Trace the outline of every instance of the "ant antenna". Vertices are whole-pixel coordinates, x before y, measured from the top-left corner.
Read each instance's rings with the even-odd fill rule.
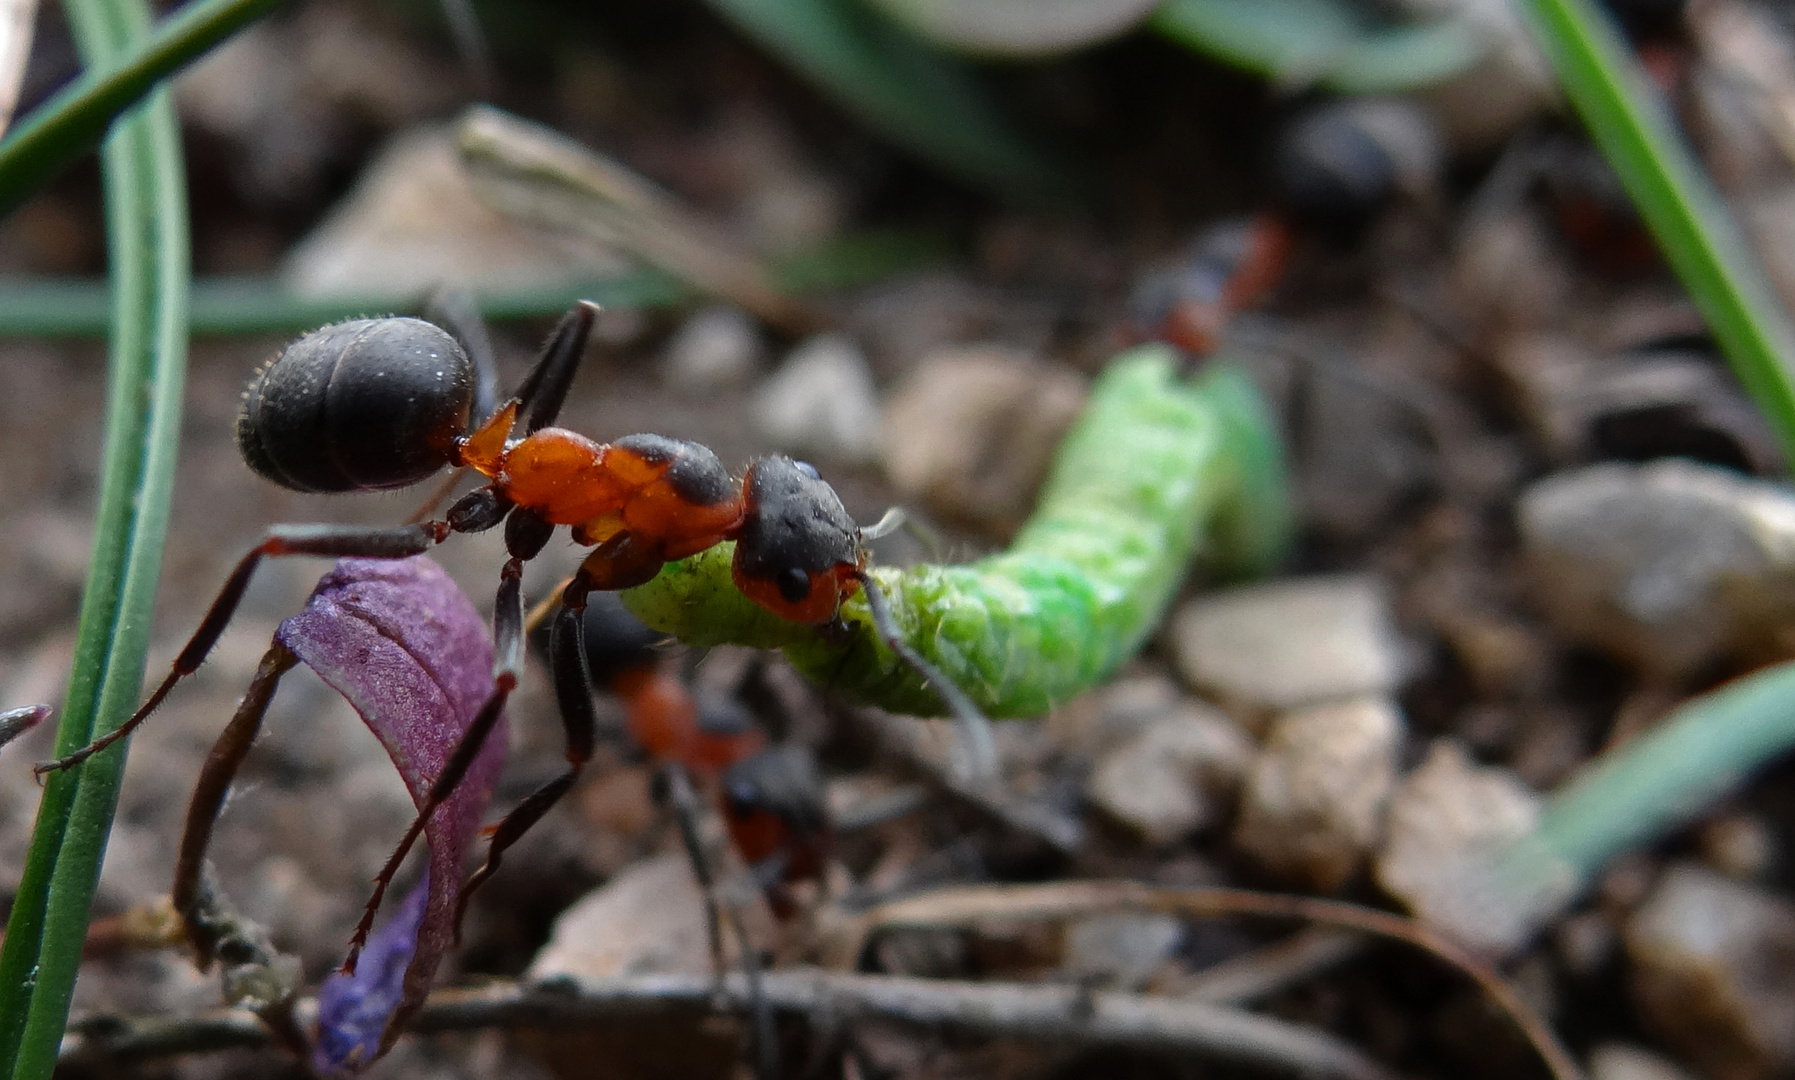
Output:
[[[902,507],[894,506],[887,509],[879,520],[873,525],[859,529],[859,538],[863,541],[870,541],[880,539],[910,525],[908,514]]]
[[[952,711],[959,725],[958,755],[954,767],[962,780],[982,783],[996,778],[999,774],[998,759],[991,722],[968,695],[934,665],[921,656],[899,633],[885,594],[868,573],[860,572],[857,577],[865,592],[875,629],[888,647],[931,686]]]

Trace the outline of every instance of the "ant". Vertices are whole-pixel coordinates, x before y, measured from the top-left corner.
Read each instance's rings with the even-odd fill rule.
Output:
[[[528,796],[490,830],[487,859],[466,884],[455,916],[458,927],[471,894],[497,870],[506,851],[570,789],[594,753],[596,722],[582,620],[591,592],[621,590],[650,581],[665,562],[693,555],[725,540],[736,541],[732,580],[753,601],[788,620],[849,632],[839,614],[842,601],[864,588],[878,634],[960,713],[985,722],[964,695],[903,641],[865,568],[865,541],[877,532],[858,528],[831,486],[808,464],[775,455],[754,461],[738,484],[711,450],[694,442],[641,433],[605,445],[555,424],[600,309],[583,300],[563,317],[512,398],[490,409],[491,361],[483,333],[458,337],[427,321],[406,317],[363,318],[330,325],[301,336],[255,373],[243,394],[235,435],[245,462],[262,477],[295,491],[334,493],[405,488],[419,484],[445,467],[472,468],[490,481],[454,502],[442,517],[394,526],[278,525],[242,557],[159,685],[121,727],[36,772],[69,769],[135,731],[182,679],[197,670],[227,627],[262,559],[297,555],[402,559],[422,553],[454,534],[486,532],[503,524],[507,553],[496,597],[493,688],[377,878],[343,968],[352,972],[388,886],[426,822],[460,782],[518,683],[524,632],[521,567],[544,549],[557,527],[570,525],[574,542],[593,548],[561,592],[550,638],[550,666],[565,739],[566,770]]]
[[[705,898],[712,949],[721,969],[721,932],[712,879],[699,839],[694,779],[713,791],[730,839],[777,918],[789,921],[799,910],[788,886],[796,882],[821,879],[833,841],[821,780],[809,752],[795,745],[770,745],[748,710],[731,696],[692,689],[663,662],[668,637],[648,628],[613,596],[601,593],[592,598],[582,618],[587,661],[595,683],[608,689],[624,703],[628,734],[658,768],[656,787],[674,806],[683,843]]]

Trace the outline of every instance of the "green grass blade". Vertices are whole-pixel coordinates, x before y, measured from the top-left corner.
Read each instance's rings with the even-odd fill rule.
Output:
[[[1574,105],[1621,179],[1744,385],[1776,431],[1788,459],[1795,462],[1795,394],[1788,365],[1795,356],[1795,329],[1714,186],[1678,132],[1662,100],[1613,23],[1588,0],[1525,0],[1536,31]],[[1513,848],[1496,870],[1496,906],[1523,927],[1536,926],[1580,892],[1612,857],[1680,826],[1769,760],[1795,747],[1795,665],[1786,664],[1751,675],[1687,703],[1649,733],[1600,758],[1553,798],[1537,828]]]
[[[119,123],[102,148],[115,318],[102,484],[92,563],[83,600],[73,672],[59,727],[58,752],[69,752],[119,724],[137,705],[174,468],[185,360],[188,241],[185,184],[173,98],[162,88],[138,112]],[[49,777],[0,956],[0,1058],[13,1080],[49,1078],[63,1032],[124,763],[124,745],[90,759],[79,771]],[[70,0],[66,8],[84,58],[91,67],[102,67],[148,35],[149,12],[142,0]]]
[[[1795,390],[1788,365],[1795,359],[1795,328],[1716,189],[1677,130],[1659,94],[1610,19],[1590,0],[1528,0],[1520,6],[1531,15],[1537,34],[1569,98],[1625,186],[1670,263],[1701,312],[1735,372],[1777,433],[1787,461],[1795,462]]]
[[[1328,0],[1168,0],[1150,17],[1148,25],[1163,37],[1221,61],[1289,85],[1315,84],[1343,93],[1386,93],[1425,87],[1465,71],[1487,51],[1474,29],[1460,21],[1451,19],[1389,27],[1368,26],[1354,6]]]
[[[1007,124],[964,63],[929,48],[854,0],[708,0],[709,4],[817,84],[826,93],[890,139],[953,174],[1010,194],[1035,198],[1062,198],[1068,189],[1065,180]]]
[[[296,296],[277,279],[268,277],[196,278],[191,285],[190,328],[198,334],[295,333],[331,322],[421,309],[425,297],[367,296],[312,298]],[[904,230],[848,234],[774,261],[774,278],[781,288],[792,293],[814,293],[864,284],[945,262],[952,253],[946,241],[935,234]],[[105,281],[81,278],[36,277],[0,280],[0,337],[91,337],[107,333],[111,319],[111,292]],[[694,291],[662,271],[647,269],[596,280],[476,294],[477,307],[489,321],[556,316],[583,298],[607,307],[662,308],[692,303]]]
[[[14,207],[48,178],[100,141],[112,119],[143,97],[160,80],[165,79],[241,28],[268,13],[281,0],[194,0],[171,17],[134,50],[112,52],[103,63],[89,63],[87,73],[24,118],[0,145],[0,214]]]
[[[1688,821],[1739,784],[1746,776],[1795,744],[1795,663],[1785,663],[1759,672],[1685,703],[1648,732],[1600,759],[1553,796],[1536,829],[1506,858],[1498,880],[1511,895],[1510,901],[1540,915],[1548,914],[1591,882],[1609,860],[1628,849],[1652,841]]]

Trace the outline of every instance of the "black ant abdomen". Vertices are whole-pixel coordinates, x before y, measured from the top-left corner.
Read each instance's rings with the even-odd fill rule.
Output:
[[[285,487],[304,492],[338,492],[405,487],[420,482],[454,459],[456,440],[467,432],[476,392],[477,369],[454,337],[435,325],[412,317],[349,320],[305,334],[257,372],[245,389],[236,426],[237,443],[247,464],[258,474]]]

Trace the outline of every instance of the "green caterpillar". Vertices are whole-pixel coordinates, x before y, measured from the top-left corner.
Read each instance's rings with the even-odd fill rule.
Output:
[[[1062,443],[1036,511],[1005,551],[965,564],[874,568],[869,572],[888,595],[895,623],[904,638],[992,717],[1035,716],[1100,683],[1133,655],[1157,625],[1195,557],[1227,577],[1265,571],[1283,554],[1291,527],[1280,444],[1261,397],[1240,370],[1218,363],[1190,382],[1179,377],[1180,358],[1164,346],[1143,346],[1119,356],[1096,382],[1083,414]],[[944,715],[942,700],[873,633],[864,594],[848,600],[840,615],[860,631],[848,637],[785,621],[738,592],[730,577],[731,543],[666,566],[653,581],[622,593],[625,604],[649,625],[695,646],[733,644],[780,650],[812,681],[851,700],[913,715]]]

